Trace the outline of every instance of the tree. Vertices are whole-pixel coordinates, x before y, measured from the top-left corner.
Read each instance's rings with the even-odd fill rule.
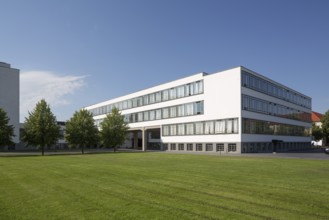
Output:
[[[37,103],[35,109],[31,112],[29,112],[29,116],[25,120],[24,127],[25,131],[22,136],[22,140],[30,145],[41,147],[42,155],[44,155],[44,150],[45,146],[55,144],[59,138],[60,134],[60,128],[57,124],[56,118],[51,111],[50,107],[44,99]]]
[[[13,125],[9,125],[9,119],[6,112],[1,108],[0,109],[0,147],[9,146],[14,144],[12,140],[12,137],[14,137],[14,127]]]
[[[121,145],[125,142],[126,138],[127,132],[129,128],[123,117],[117,108],[113,108],[111,113],[107,115],[103,122],[101,123],[100,136],[103,146],[113,147],[115,153],[116,149],[117,151],[117,146]]]
[[[327,142],[329,139],[329,109],[323,116],[321,119],[322,125],[322,130],[324,139],[324,143],[327,144]]]
[[[71,119],[66,122],[66,132],[65,139],[72,145],[81,147],[82,153],[83,155],[84,153],[84,148],[88,145],[93,145],[97,144],[98,140],[98,130],[95,124],[92,113],[91,114],[88,110],[82,109],[80,111],[76,111]]]
[[[316,140],[316,142],[322,139],[323,137],[322,127],[321,129],[318,125],[317,127],[313,122],[312,127],[312,135],[315,142]]]

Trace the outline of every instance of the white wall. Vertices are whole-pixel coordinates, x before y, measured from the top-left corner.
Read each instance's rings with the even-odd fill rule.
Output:
[[[200,121],[223,119],[232,118],[240,118],[241,110],[240,67],[204,76],[204,91],[203,98],[201,94],[200,97],[204,99],[204,114],[202,115],[172,119],[174,123]],[[207,135],[194,135],[161,137],[164,142],[188,143],[195,142],[204,142],[208,143],[215,142],[241,142],[241,130],[240,119],[239,120],[239,134],[229,134]],[[170,124],[169,121],[165,124]]]

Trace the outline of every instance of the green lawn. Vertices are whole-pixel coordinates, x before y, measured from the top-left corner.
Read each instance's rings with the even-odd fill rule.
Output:
[[[225,157],[202,155],[192,155],[153,153],[108,153],[106,154],[55,156],[0,157],[0,219],[158,219],[329,219],[329,161],[322,160]]]

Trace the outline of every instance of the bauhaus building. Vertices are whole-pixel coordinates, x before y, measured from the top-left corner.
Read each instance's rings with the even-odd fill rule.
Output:
[[[121,147],[148,149],[158,149],[172,151],[211,152],[230,153],[265,152],[300,150],[310,148],[311,138],[310,134],[311,124],[311,98],[303,94],[244,67],[240,66],[235,68],[211,74],[200,73],[110,100],[93,105],[84,108],[93,113],[97,126],[114,107],[118,108],[125,119],[129,124],[130,129],[127,142]]]

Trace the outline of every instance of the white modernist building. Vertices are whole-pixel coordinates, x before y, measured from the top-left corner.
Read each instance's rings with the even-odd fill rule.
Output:
[[[14,126],[14,132],[15,136],[12,140],[16,143],[19,143],[19,70],[17,69],[11,68],[10,64],[0,62],[0,107],[4,109],[7,113],[8,117],[10,118],[10,122],[9,123]]]
[[[311,125],[311,98],[283,85],[243,67],[239,67],[212,74],[200,73],[117,98],[84,108],[93,113],[97,126],[105,118],[106,114],[111,112],[111,109],[115,107],[119,109],[129,124],[130,130],[129,138],[123,147],[149,149],[158,149],[172,151],[195,151],[233,153],[264,152],[299,150],[310,147],[311,141],[310,131]]]

